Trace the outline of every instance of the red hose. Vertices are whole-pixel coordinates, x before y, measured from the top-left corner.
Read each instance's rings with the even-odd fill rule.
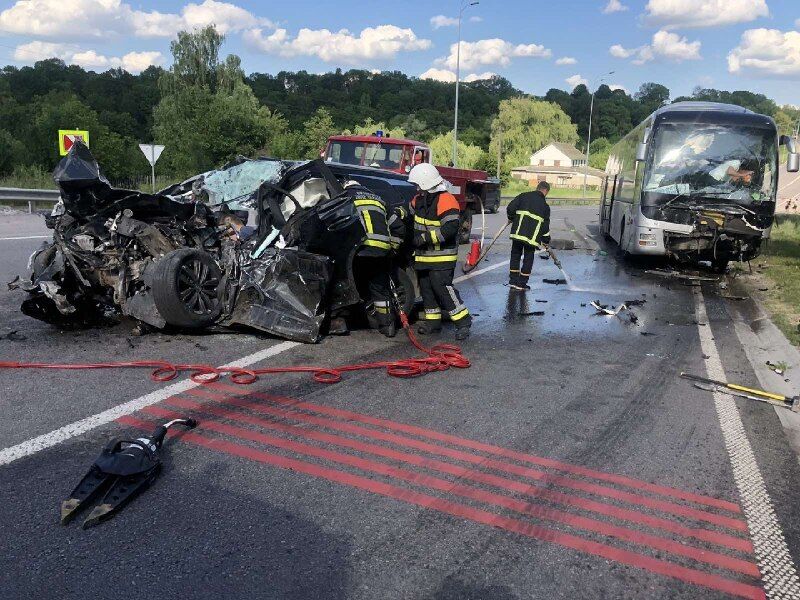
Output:
[[[0,361],[0,369],[44,369],[71,370],[135,368],[153,369],[150,376],[153,381],[160,382],[170,381],[187,371],[191,380],[199,384],[205,384],[217,381],[223,376],[228,376],[233,383],[243,385],[255,383],[261,375],[285,373],[312,373],[315,381],[328,384],[340,382],[344,373],[364,370],[385,369],[388,375],[401,378],[411,378],[451,368],[470,368],[470,361],[463,355],[460,347],[447,344],[438,344],[429,349],[422,345],[413,334],[405,314],[401,314],[401,321],[411,343],[426,356],[421,357],[378,362],[356,364],[333,367],[299,366],[250,369],[235,367],[217,367],[201,364],[176,364],[165,361],[139,361],[72,364],[5,362]]]

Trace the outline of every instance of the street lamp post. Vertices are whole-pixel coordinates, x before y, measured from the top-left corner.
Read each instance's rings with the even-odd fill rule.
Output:
[[[586,151],[586,159],[583,189],[583,198],[586,199],[589,166],[590,150],[591,137],[592,133],[592,122],[594,98],[596,91],[593,91],[591,95],[590,110],[587,142]],[[599,80],[598,84],[603,82],[607,76],[609,76],[615,73],[615,71],[611,71],[602,76]]]
[[[463,12],[469,7],[479,4],[478,0],[471,2],[463,2],[460,8],[458,19],[458,32],[457,55],[455,95],[454,129],[453,132],[453,141],[452,160],[453,166],[457,166],[457,147],[458,125],[459,95],[460,71],[460,55],[461,33],[461,27]]]

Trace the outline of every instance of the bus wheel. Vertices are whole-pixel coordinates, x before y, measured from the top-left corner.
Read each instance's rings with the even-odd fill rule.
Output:
[[[723,274],[726,273],[730,260],[727,258],[716,258],[712,260],[712,268],[715,273]]]

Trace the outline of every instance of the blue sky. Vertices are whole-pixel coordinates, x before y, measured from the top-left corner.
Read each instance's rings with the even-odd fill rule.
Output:
[[[504,0],[486,0],[463,11],[462,77],[480,78],[495,73],[508,78],[517,88],[540,95],[552,87],[570,90],[577,81],[598,82],[608,71],[616,71],[605,80],[633,92],[646,80],[665,84],[674,96],[690,93],[695,86],[750,90],[764,93],[782,103],[800,105],[800,0]],[[0,63],[23,65],[51,55],[98,71],[117,65],[135,72],[152,63],[169,66],[169,40],[176,30],[214,22],[228,35],[224,51],[240,55],[246,70],[274,73],[280,70],[330,71],[337,67],[400,70],[411,75],[453,80],[456,28],[453,24],[460,2],[371,2],[352,0],[313,2],[302,0],[275,2],[196,0],[189,2],[126,2],[122,0],[3,0],[0,4]]]

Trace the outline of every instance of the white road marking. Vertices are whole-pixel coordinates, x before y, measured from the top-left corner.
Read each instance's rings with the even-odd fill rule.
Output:
[[[749,529],[766,594],[769,599],[800,599],[800,581],[783,533],[761,474],[735,401],[730,395],[714,392],[713,397],[725,444]],[[702,352],[710,358],[704,361],[708,378],[725,381],[726,377],[719,353],[710,326],[698,326]],[[697,323],[709,323],[702,291],[695,287],[696,315]]]
[[[48,239],[52,237],[51,235],[34,235],[30,236],[10,237],[4,237],[0,238],[0,241],[25,240],[40,239]]]
[[[499,263],[493,264],[478,270],[472,271],[464,275],[459,276],[453,279],[453,282],[456,283],[467,280],[484,273],[506,266],[510,264],[510,260],[506,260]]]
[[[169,397],[200,385],[187,378],[163,388],[64,426],[50,432],[30,439],[13,446],[0,450],[0,465],[8,464],[26,456],[34,454],[122,417],[164,400]],[[224,366],[246,367],[282,353],[302,344],[286,341],[239,359]],[[507,265],[510,261],[503,261],[454,279],[454,282],[462,281]]]
[[[163,388],[72,423],[50,432],[25,441],[19,444],[0,450],[0,465],[4,465],[41,451],[72,438],[83,434],[95,428],[109,423],[121,417],[162,401],[169,397],[200,385],[187,378]],[[300,345],[299,343],[286,341],[239,359],[224,366],[231,367],[246,367],[275,356]]]

